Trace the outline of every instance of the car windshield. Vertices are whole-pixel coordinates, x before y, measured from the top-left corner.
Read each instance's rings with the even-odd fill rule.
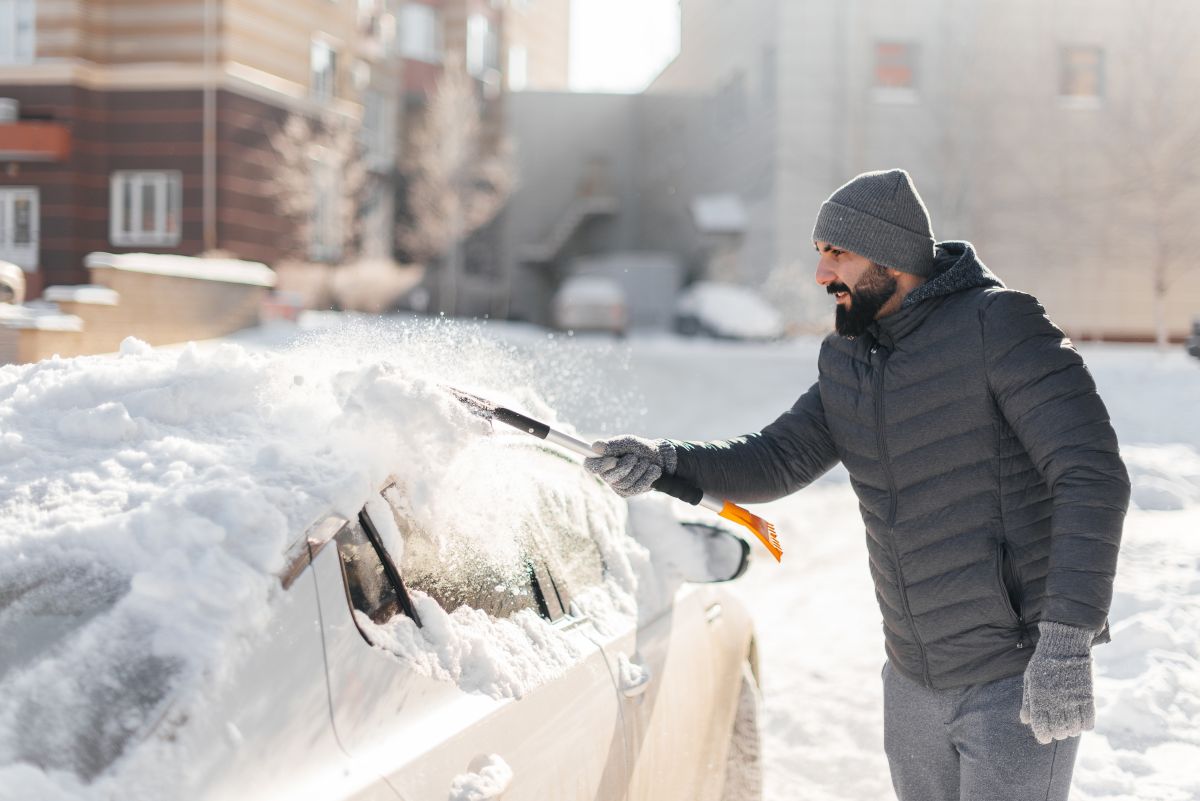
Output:
[[[467,454],[455,464],[459,489],[468,496],[459,498],[460,506],[441,528],[421,523],[421,516],[401,486],[392,486],[383,493],[391,512],[380,528],[406,587],[431,595],[447,612],[465,604],[502,618],[524,609],[538,610],[534,578],[536,564],[548,566],[553,585],[537,589],[546,594],[554,593],[566,607],[571,593],[602,581],[604,564],[591,528],[597,523],[587,510],[585,496],[569,489],[587,478],[577,465],[552,450],[511,437],[483,442],[474,454]],[[489,498],[474,498],[470,488],[487,473]],[[395,524],[395,535],[389,536],[387,523]],[[382,515],[372,512],[373,521]]]

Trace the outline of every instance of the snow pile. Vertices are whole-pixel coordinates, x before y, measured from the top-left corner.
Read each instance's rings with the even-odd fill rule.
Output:
[[[272,287],[276,282],[275,272],[262,263],[229,258],[192,257],[170,254],[133,253],[113,254],[94,251],[85,257],[85,266],[89,268],[98,267],[168,276]]]
[[[416,526],[454,540],[449,553],[496,565],[511,564],[520,536],[536,536],[538,515],[564,513],[601,538],[601,556],[610,569],[604,586],[579,599],[602,619],[636,614],[637,576],[651,572],[647,550],[624,536],[625,504],[564,459],[558,475],[521,476],[530,456],[506,437],[481,437],[487,427],[438,386],[451,383],[558,423],[533,389],[535,362],[471,329],[414,324],[387,328],[356,326],[317,334],[284,352],[253,352],[233,344],[161,351],[129,339],[118,357],[85,357],[0,368],[0,643],[0,787],[18,788],[31,771],[45,771],[64,789],[119,769],[121,756],[153,726],[171,701],[174,716],[214,693],[262,624],[288,546],[327,511],[353,516],[391,474],[402,483]],[[419,633],[391,628],[397,651],[430,674],[496,695],[516,695],[578,657],[581,647],[529,613],[498,622],[465,608],[448,615],[427,598],[417,601],[428,626]],[[552,378],[568,385],[578,378],[565,369]],[[381,531],[399,552],[397,531]]]
[[[448,801],[491,801],[498,798],[511,782],[513,777],[513,770],[499,755],[491,754],[479,760],[479,764],[472,772],[455,777],[452,783]]]

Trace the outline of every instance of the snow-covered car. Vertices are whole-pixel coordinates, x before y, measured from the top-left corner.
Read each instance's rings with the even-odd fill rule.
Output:
[[[561,330],[607,332],[620,336],[625,333],[628,319],[627,303],[624,291],[618,283],[610,277],[594,275],[580,275],[567,278],[555,294],[552,303],[554,325]]]
[[[727,339],[754,340],[771,340],[780,338],[784,332],[782,317],[760,294],[750,287],[725,282],[699,281],[686,288],[679,296],[675,310],[675,329],[686,336],[703,335]]]
[[[723,530],[676,520],[676,507],[662,497],[623,501],[563,451],[517,434],[490,433],[423,373],[414,380],[386,362],[347,366],[346,351],[321,368],[314,353],[254,356],[237,347],[167,353],[133,343],[116,360],[97,356],[0,370],[0,455],[9,467],[0,548],[0,799],[172,798],[180,801],[430,799],[691,801],[758,798],[757,661],[753,628],[745,610],[718,582],[744,571],[749,546]],[[449,363],[440,350],[428,364]]]

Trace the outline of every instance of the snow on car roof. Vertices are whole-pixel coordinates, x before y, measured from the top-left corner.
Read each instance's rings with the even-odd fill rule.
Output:
[[[508,447],[521,435],[487,436],[488,427],[439,387],[443,382],[482,392],[564,427],[531,388],[535,365],[512,349],[465,328],[436,323],[317,332],[289,350],[254,352],[234,344],[157,350],[130,338],[115,356],[91,356],[0,367],[0,643],[0,787],[28,786],[31,775],[70,799],[99,797],[87,783],[103,775],[105,792],[129,788],[109,781],[125,753],[153,726],[169,698],[175,709],[201,703],[254,638],[279,592],[287,547],[327,512],[351,517],[394,475],[403,486],[418,524],[498,560],[510,558],[516,529],[546,517],[561,525],[587,525],[597,539],[607,567],[606,584],[578,600],[597,623],[668,601],[676,585],[650,572],[648,551],[626,535],[626,504],[565,458],[534,470],[534,449]],[[444,616],[436,630],[418,629],[407,619],[389,624],[376,642],[421,673],[493,696],[517,696],[578,658],[536,614],[500,621],[466,608]],[[479,642],[504,643],[481,656]],[[470,661],[454,656],[475,648]]]

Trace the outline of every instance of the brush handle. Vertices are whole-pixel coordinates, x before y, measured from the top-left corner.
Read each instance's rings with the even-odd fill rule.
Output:
[[[652,489],[682,500],[692,505],[701,505],[718,512],[724,507],[723,502],[704,494],[702,490],[687,480],[671,475],[664,474],[652,484]],[[560,445],[586,457],[593,457],[599,455],[590,445],[553,429],[549,429],[545,439]]]
[[[494,419],[541,439],[547,439],[552,430],[549,426],[541,422],[504,407],[496,407],[493,413]],[[594,455],[588,448],[588,455]]]
[[[664,473],[651,485],[652,489],[674,497],[692,505],[699,505],[704,497],[704,493],[699,487],[684,479]]]
[[[495,419],[534,436],[559,445],[585,457],[593,457],[600,455],[589,444],[551,428],[545,424],[503,407],[497,407],[494,413]],[[674,497],[692,505],[700,505],[711,510],[720,512],[725,502],[705,494],[699,487],[684,479],[671,475],[664,474],[652,484],[652,489]]]

